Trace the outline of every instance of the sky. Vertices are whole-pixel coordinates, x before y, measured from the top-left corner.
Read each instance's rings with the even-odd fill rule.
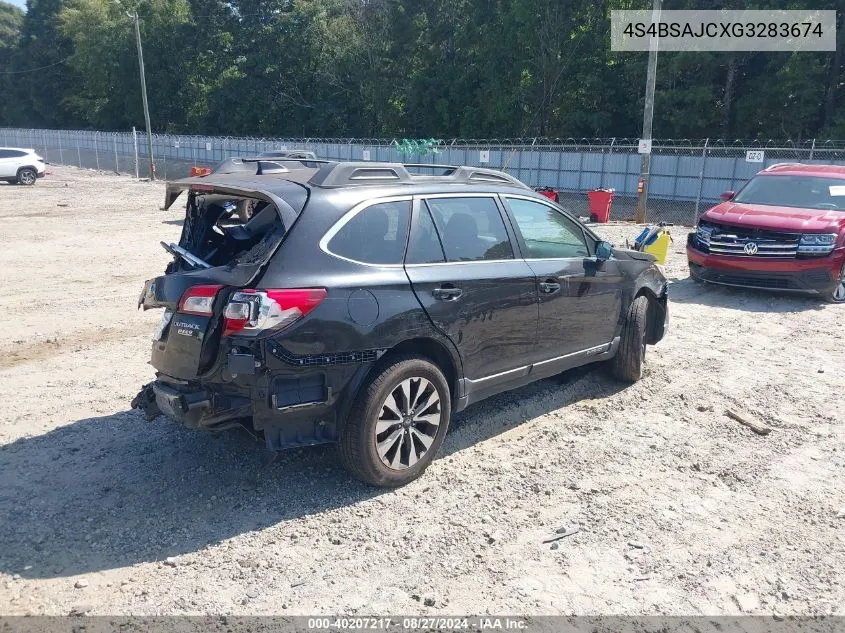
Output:
[[[25,3],[26,5],[26,0],[5,0],[8,2],[21,8],[25,10],[26,8]]]

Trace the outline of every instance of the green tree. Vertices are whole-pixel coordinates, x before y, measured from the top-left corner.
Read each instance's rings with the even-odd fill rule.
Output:
[[[72,50],[70,41],[60,33],[58,16],[64,5],[65,0],[28,0],[28,9],[22,21],[18,43],[9,59],[8,74],[4,75],[3,100],[0,106],[4,119],[11,124],[34,127],[73,126],[85,124],[85,118],[69,116],[62,103],[64,96],[72,92],[76,77],[64,65]]]
[[[0,49],[8,50],[17,46],[18,38],[24,18],[24,12],[18,7],[9,3],[0,0]]]

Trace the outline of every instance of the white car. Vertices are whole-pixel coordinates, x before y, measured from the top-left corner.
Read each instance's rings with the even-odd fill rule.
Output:
[[[0,147],[0,180],[25,185],[34,185],[37,179],[45,176],[45,160],[32,149],[12,148]]]

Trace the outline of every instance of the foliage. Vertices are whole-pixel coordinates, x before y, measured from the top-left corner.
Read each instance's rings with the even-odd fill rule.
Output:
[[[0,50],[5,49],[14,48],[17,44],[18,37],[24,17],[24,12],[18,7],[6,2],[0,1]]]
[[[125,129],[143,125],[133,24],[126,11],[139,10],[152,123],[156,131],[287,136],[383,136],[399,138],[548,136],[552,137],[639,136],[647,54],[609,51],[609,18],[611,9],[650,7],[648,0],[272,0],[60,0],[30,0],[25,16],[0,0],[0,125]],[[831,53],[659,53],[654,136],[678,138],[727,137],[805,138],[845,132],[845,110],[840,106],[843,85],[842,28],[838,32],[840,51]],[[664,8],[836,8],[836,0],[665,0]]]

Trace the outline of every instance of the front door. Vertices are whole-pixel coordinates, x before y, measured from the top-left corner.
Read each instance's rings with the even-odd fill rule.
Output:
[[[622,302],[622,274],[613,259],[601,263],[594,257],[595,239],[588,235],[581,224],[555,207],[534,199],[506,196],[505,199],[526,260],[536,276],[539,298],[539,336],[533,358],[537,362],[594,349],[612,341],[616,333]]]
[[[16,176],[17,166],[18,160],[14,158],[15,152],[11,150],[6,150],[0,149],[0,178],[3,178]]]
[[[495,195],[452,194],[425,197],[416,201],[405,268],[417,297],[436,327],[450,338],[460,352],[465,377],[480,390],[508,382],[528,373],[531,355],[536,343],[538,311],[534,271],[517,255],[512,243],[513,237],[506,227],[498,199]]]

